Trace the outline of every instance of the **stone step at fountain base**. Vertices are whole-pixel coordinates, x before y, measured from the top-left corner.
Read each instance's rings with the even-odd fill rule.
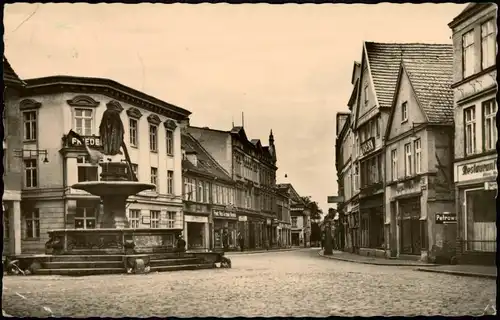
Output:
[[[44,268],[37,270],[36,275],[55,275],[78,276],[98,275],[111,274],[122,274],[126,272],[123,266],[120,268],[71,268],[49,269]]]
[[[151,266],[151,272],[161,272],[172,271],[191,270],[210,269],[214,268],[213,264],[209,263],[202,263],[200,264],[179,265],[155,266]]]
[[[110,269],[108,268],[115,269],[120,268],[123,270],[124,266],[122,261],[105,261],[85,260],[80,261],[66,261],[46,262],[41,265],[46,269],[93,269],[91,268],[98,269]]]
[[[183,258],[161,259],[156,259],[152,258],[150,261],[150,266],[153,267],[169,266],[182,265],[194,265],[203,263],[203,259],[195,258]]]
[[[100,254],[96,255],[59,255],[49,256],[42,261],[34,273],[42,275],[60,275],[77,276],[127,273],[124,263],[124,258],[132,256],[116,255],[105,255]],[[155,272],[204,269],[213,268],[214,264],[204,259],[193,254],[163,253],[156,253],[154,254],[144,255],[144,261],[149,259],[150,271]],[[142,258],[140,254],[137,258]]]
[[[105,255],[102,254],[98,255],[55,255],[50,257],[50,262],[77,262],[96,261],[103,262],[107,261],[112,262],[120,262],[120,264],[123,260],[123,255]]]

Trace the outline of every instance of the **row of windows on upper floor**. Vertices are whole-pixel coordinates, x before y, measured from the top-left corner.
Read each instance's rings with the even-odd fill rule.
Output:
[[[257,183],[261,183],[267,185],[273,185],[274,175],[271,170],[265,169],[258,163],[251,160],[251,158],[240,154],[235,154],[234,160],[234,173],[238,176],[253,181]]]
[[[270,211],[273,211],[273,197],[267,194],[263,194],[259,196],[249,190],[242,190],[212,183],[199,179],[184,177],[184,199],[195,202],[204,203],[212,203],[224,205],[233,205],[242,208]]]
[[[130,209],[128,216],[128,228],[142,228],[140,227],[158,228],[162,227],[172,229],[176,227],[176,223],[180,217],[180,213],[173,211],[167,211],[165,217],[164,226],[161,226],[161,210],[148,210],[149,216],[149,223],[145,225],[141,220],[143,210],[137,209]],[[21,217],[24,224],[23,233],[22,235],[23,239],[39,239],[41,234],[39,209],[35,208],[30,210],[23,210]],[[74,219],[74,229],[95,229],[97,224],[98,210],[95,206],[78,206],[76,209],[76,213]],[[4,239],[9,239],[9,230],[11,225],[8,214],[3,214],[2,219],[4,234]]]
[[[465,156],[467,156],[483,152],[487,152],[495,149],[498,136],[498,132],[496,128],[496,116],[498,109],[496,99],[494,98],[483,102],[477,107],[474,105],[466,107],[463,112],[464,126]],[[379,137],[380,133],[379,124],[379,118],[374,118],[359,130],[362,143],[371,137]],[[400,105],[401,113],[401,123],[407,122],[409,117],[408,103],[405,101]],[[478,108],[481,115],[481,126],[477,127],[476,113]],[[359,154],[360,143],[356,143],[356,151],[355,157]],[[478,141],[483,140],[481,148],[477,147]],[[358,141],[357,136],[355,141]]]
[[[87,156],[77,157],[77,170],[78,182],[93,181],[99,181],[99,166],[91,164]],[[34,159],[24,159],[24,188],[39,188],[38,169],[39,171],[38,163],[38,159],[32,158]],[[174,170],[167,170],[167,195],[174,195]],[[150,176],[149,182],[155,185],[157,191],[159,184],[158,167],[150,167]],[[139,168],[138,164],[132,164],[132,169],[139,181],[147,181],[147,179],[141,179],[139,172]]]
[[[348,171],[344,181],[344,189],[349,190],[349,196],[363,188],[368,187],[375,184],[380,183],[384,180],[383,173],[384,173],[383,166],[383,156],[379,154],[362,161],[358,164],[357,162],[353,164],[352,171]],[[404,169],[403,176],[400,176],[398,165],[400,157],[398,153],[398,149],[391,149],[391,165],[390,172],[392,181],[395,181],[403,177],[410,177],[422,173],[422,145],[421,140],[419,137],[412,142],[405,144],[403,149],[404,153],[403,161]]]
[[[93,133],[95,113],[94,109],[75,108],[73,126],[73,130],[83,136],[91,136]],[[27,110],[23,112],[23,138],[25,142],[32,142],[37,140],[38,126],[37,110]],[[139,120],[129,116],[129,145],[134,148],[139,148]],[[158,134],[159,126],[149,122],[149,148],[150,152],[158,152]],[[166,151],[167,155],[172,156],[174,155],[174,130],[165,128],[166,132]]]
[[[464,79],[469,77],[496,64],[496,53],[497,51],[495,19],[490,19],[480,25],[480,37],[479,42],[476,41],[475,28],[466,32],[462,36],[462,48],[461,52],[462,56],[462,76]],[[476,69],[476,63],[478,58],[480,58],[480,70]],[[477,46],[481,46],[479,48],[481,53],[479,56],[476,54]]]

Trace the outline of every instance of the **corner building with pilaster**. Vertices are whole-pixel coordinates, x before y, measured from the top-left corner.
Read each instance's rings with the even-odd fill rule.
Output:
[[[101,199],[84,191],[73,189],[72,185],[79,182],[100,180],[101,167],[90,163],[84,146],[76,139],[67,135],[71,129],[84,137],[86,144],[92,148],[102,149],[98,130],[105,108],[114,108],[119,111],[124,127],[124,138],[134,170],[140,182],[156,184],[155,190],[147,190],[129,198],[126,208],[127,222],[125,228],[162,228],[183,229],[182,199],[181,144],[181,128],[188,126],[190,112],[109,79],[62,76],[53,76],[26,80],[26,87],[19,103],[22,120],[22,148],[19,156],[23,166],[22,175],[22,194],[20,222],[21,253],[42,253],[48,238],[47,231],[54,229],[91,229],[100,227],[103,211]],[[42,153],[46,154],[46,161],[38,155]],[[174,234],[169,240],[174,246]]]

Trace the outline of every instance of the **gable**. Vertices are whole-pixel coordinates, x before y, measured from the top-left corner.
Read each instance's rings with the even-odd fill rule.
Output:
[[[412,84],[405,68],[401,67],[398,77],[398,81],[396,86],[392,109],[388,124],[386,138],[388,141],[412,129],[413,123],[417,123],[421,124],[427,122],[427,119],[420,106]],[[406,102],[407,120],[403,122],[402,104]]]
[[[378,112],[377,103],[377,99],[373,85],[372,77],[371,76],[369,63],[366,54],[366,52],[363,48],[363,58],[361,64],[360,78],[359,79],[357,89],[356,114],[354,127],[357,128],[366,122],[370,118]]]

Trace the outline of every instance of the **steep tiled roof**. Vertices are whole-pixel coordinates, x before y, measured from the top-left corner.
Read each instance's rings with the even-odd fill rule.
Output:
[[[425,61],[411,60],[403,60],[404,67],[408,75],[419,102],[429,121],[435,123],[445,122],[449,123],[453,122],[453,91],[451,88],[453,72],[453,47],[450,45],[441,49],[441,54],[433,59]]]
[[[3,59],[3,79],[5,83],[8,83],[20,86],[22,86],[25,84],[19,77],[15,72],[8,61],[4,56]]]
[[[188,160],[183,160],[182,165],[183,169],[198,173],[207,175],[228,181],[232,181],[231,177],[227,174],[213,158],[198,142],[192,135],[188,134],[182,134],[181,139],[182,148],[188,153],[196,153],[197,159],[197,167]]]
[[[391,107],[400,66],[403,58],[405,62],[410,61],[418,61],[421,63],[428,61],[432,61],[443,55],[447,56],[451,46],[447,44],[437,44],[405,43],[401,44],[395,43],[387,43],[365,42],[366,51],[368,58],[371,73],[377,97],[380,107]]]

